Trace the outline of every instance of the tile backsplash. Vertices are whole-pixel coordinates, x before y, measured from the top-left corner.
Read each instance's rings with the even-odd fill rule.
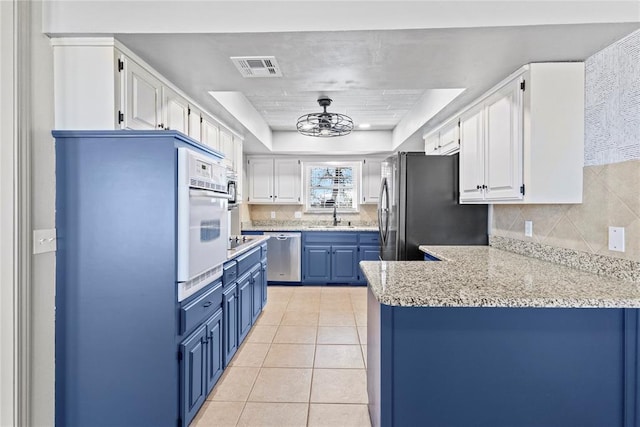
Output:
[[[255,224],[265,221],[272,221],[271,212],[275,212],[276,216],[275,220],[282,221],[300,223],[308,222],[316,224],[317,223],[332,222],[332,214],[326,214],[304,213],[303,206],[297,205],[244,205],[247,206],[249,220]],[[341,224],[345,225],[350,222],[354,225],[377,225],[377,205],[360,205],[360,213],[338,213],[338,216],[341,220]],[[295,212],[301,212],[301,218],[295,218]],[[246,221],[247,216],[243,215],[243,220]]]
[[[640,160],[633,160],[624,162],[598,166],[588,166],[584,168],[583,204],[535,205],[494,205],[492,231],[493,235],[528,241],[533,241],[551,246],[565,248],[617,258],[640,261]],[[608,226],[625,227],[626,252],[608,251]],[[524,229],[526,220],[533,221],[533,237],[525,237]]]

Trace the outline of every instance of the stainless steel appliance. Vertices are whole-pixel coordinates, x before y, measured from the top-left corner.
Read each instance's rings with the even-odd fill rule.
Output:
[[[237,181],[235,177],[236,176],[228,176],[227,192],[229,195],[229,207],[235,206],[237,203]]]
[[[422,260],[424,255],[418,250],[418,245],[488,245],[488,205],[459,205],[458,173],[459,155],[445,156],[427,156],[423,153],[411,153],[401,152],[385,160],[382,164],[382,175],[380,199],[378,209],[378,217],[381,245],[381,260]]]
[[[222,265],[227,259],[228,223],[227,203],[228,199],[226,169],[215,159],[181,146],[178,150],[178,223],[177,266],[178,302],[183,300],[222,275]]]
[[[267,280],[271,282],[301,282],[301,233],[289,232],[266,232],[265,235],[269,235],[267,258]]]

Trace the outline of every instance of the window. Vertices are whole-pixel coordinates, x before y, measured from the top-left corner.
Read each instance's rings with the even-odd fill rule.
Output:
[[[332,212],[335,206],[340,212],[357,212],[360,176],[360,162],[317,162],[305,164],[305,210],[313,212]]]

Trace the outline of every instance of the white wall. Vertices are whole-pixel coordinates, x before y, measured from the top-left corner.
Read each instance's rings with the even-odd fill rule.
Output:
[[[333,155],[368,154],[373,153],[387,153],[392,152],[392,131],[377,131],[354,131],[350,134],[342,137],[326,138],[305,136],[293,131],[277,131],[273,132],[273,144],[272,154],[310,154]]]
[[[51,134],[54,124],[53,50],[47,37],[41,32],[42,14],[42,1],[32,1],[31,38],[31,143],[32,225],[34,229],[50,229],[55,227],[55,163],[54,140]],[[31,422],[33,426],[43,426],[54,425],[54,328],[55,312],[54,308],[55,274],[55,252],[33,255],[31,267],[32,286],[31,290],[32,306],[31,331],[32,335],[31,368]]]
[[[13,58],[14,54],[13,43],[13,25],[14,3],[5,1],[0,3],[0,165],[0,426],[12,425],[14,421],[14,330],[13,285],[14,279],[13,268],[14,262],[13,243],[13,203],[14,199],[13,184],[14,169],[13,164],[15,155],[13,142],[14,118],[13,111],[14,107],[13,90]]]
[[[322,10],[331,11],[330,19],[308,15],[313,6],[309,0],[272,2],[268,1],[46,1],[45,31],[51,33],[165,33],[170,28],[173,33],[196,33],[215,32],[220,33],[298,31],[310,31],[477,27],[527,25],[631,22],[640,18],[640,4],[630,1],[567,1],[563,2],[549,1],[468,1],[464,2],[442,1],[403,1],[400,7],[396,1],[322,1]]]

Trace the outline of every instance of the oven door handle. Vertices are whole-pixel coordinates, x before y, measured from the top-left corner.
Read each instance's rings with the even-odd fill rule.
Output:
[[[231,196],[227,193],[221,193],[208,190],[196,189],[189,189],[189,194],[190,196],[201,197],[210,197],[214,198],[227,199],[227,200],[231,199]]]

